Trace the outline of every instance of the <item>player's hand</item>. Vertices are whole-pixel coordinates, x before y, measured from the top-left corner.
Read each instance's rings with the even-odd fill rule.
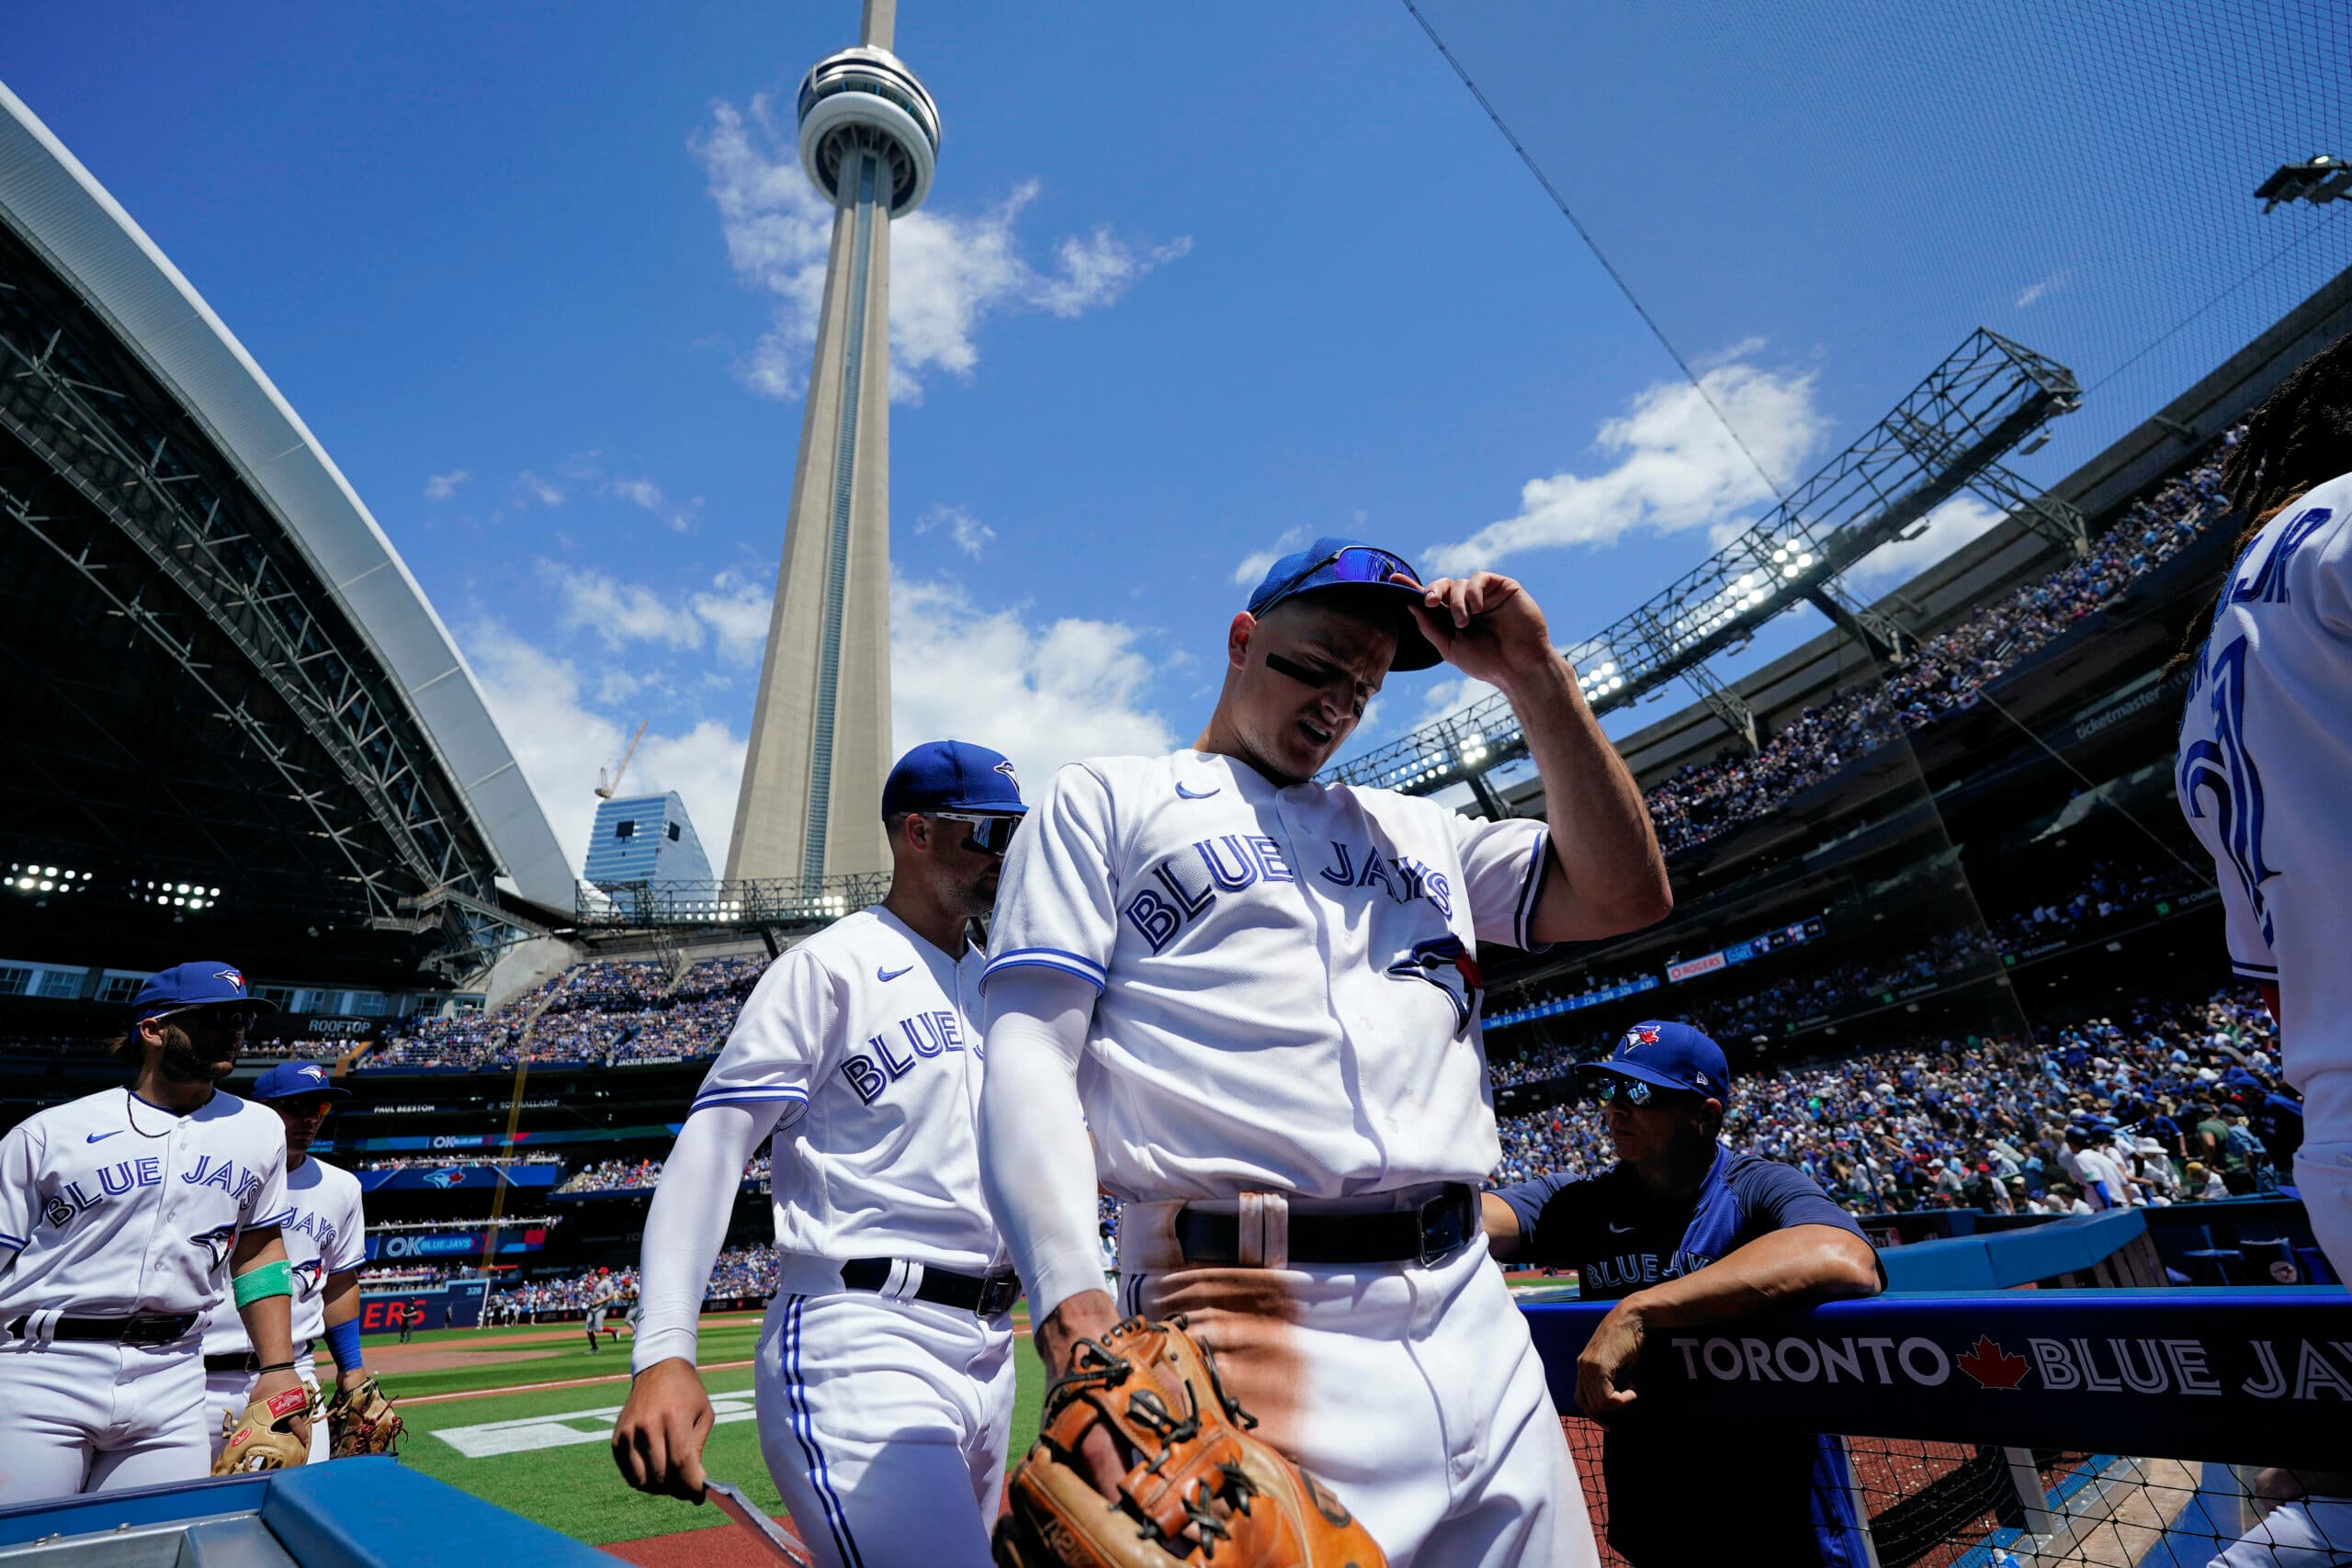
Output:
[[[678,1497],[698,1505],[703,1502],[706,1482],[701,1455],[714,1419],[707,1393],[693,1364],[683,1358],[669,1358],[638,1374],[614,1431],[610,1445],[616,1466],[629,1485],[640,1491]]]
[[[1617,1303],[1598,1325],[1577,1360],[1577,1403],[1586,1416],[1606,1423],[1635,1402],[1636,1394],[1629,1385],[1641,1359],[1646,1331],[1639,1309],[1630,1298]]]
[[[1050,1382],[1069,1372],[1080,1339],[1102,1340],[1120,1321],[1114,1303],[1107,1292],[1086,1291],[1068,1298],[1036,1325],[1033,1337]],[[1110,1427],[1099,1423],[1085,1432],[1077,1450],[1077,1466],[1105,1498],[1115,1502],[1127,1468]]]
[[[247,1397],[249,1403],[265,1401],[290,1390],[307,1390],[297,1373],[289,1369],[259,1375]],[[307,1407],[302,1414],[293,1418],[290,1429],[304,1445],[308,1444],[311,1427],[311,1414]]]
[[[1412,606],[1421,631],[1447,663],[1466,674],[1501,687],[1515,678],[1545,670],[1558,661],[1543,612],[1517,581],[1487,570],[1464,578],[1439,578],[1423,585],[1400,573],[1390,581],[1422,591],[1422,602]]]

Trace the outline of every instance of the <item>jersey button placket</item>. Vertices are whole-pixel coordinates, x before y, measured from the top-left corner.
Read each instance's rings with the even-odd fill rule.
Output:
[[[1283,847],[1318,943],[1317,968],[1322,977],[1325,1009],[1340,1036],[1340,1052],[1351,1077],[1361,1082],[1363,1073],[1356,1039],[1340,1008],[1339,992],[1332,968],[1332,954],[1339,944],[1332,929],[1346,913],[1321,888],[1296,847],[1303,838],[1311,837],[1288,791],[1276,793],[1275,801],[1285,840]],[[1374,1150],[1383,1178],[1391,1157],[1384,1130],[1370,1112],[1358,1107],[1358,1130]],[[1378,1190],[1377,1179],[1371,1190]]]

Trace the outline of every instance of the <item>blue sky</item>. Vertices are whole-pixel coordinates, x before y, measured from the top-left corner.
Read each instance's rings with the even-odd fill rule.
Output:
[[[1769,504],[1769,494],[1399,5],[1004,6],[902,0],[899,48],[942,104],[946,137],[931,205],[898,231],[892,457],[897,732],[905,744],[953,729],[1011,751],[1033,778],[1067,757],[1189,740],[1207,710],[1220,633],[1250,558],[1316,533],[1354,532],[1437,566],[1487,559],[1527,581],[1565,641],[1613,618]],[[630,783],[683,791],[715,859],[724,851],[797,435],[817,211],[791,161],[789,96],[808,63],[854,39],[856,0],[779,6],[80,6],[25,0],[0,19],[5,79],[125,205],[241,337],[356,485],[456,634],[576,862],[598,772],[650,720]],[[1895,38],[1855,6],[1435,4],[1423,7],[1524,135],[1780,482],[1792,482],[1869,424],[1980,321],[2070,361],[2099,391],[2024,472],[2052,481],[2349,261],[2342,209],[2262,215],[2244,193],[2276,163],[2343,135],[2341,21],[2245,4],[2094,10],[1926,0]],[[1367,739],[1396,733],[1463,694],[1442,673],[1398,678],[1370,716]],[[1876,573],[1883,586],[1985,521],[1962,508]]]

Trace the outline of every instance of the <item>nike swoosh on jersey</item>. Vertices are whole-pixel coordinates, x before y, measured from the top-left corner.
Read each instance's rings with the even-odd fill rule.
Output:
[[[877,979],[884,982],[891,981],[911,971],[914,966],[910,964],[896,970],[877,967],[876,974]]]
[[[1613,1223],[1607,1223],[1607,1229],[1612,1234],[1626,1234],[1635,1227],[1629,1225],[1619,1225]]]
[[[89,1134],[85,1138],[85,1143],[95,1143],[119,1134],[124,1129],[116,1129],[106,1133]]]
[[[1187,788],[1182,782],[1175,784],[1176,794],[1182,799],[1196,800],[1208,798],[1221,793],[1220,788],[1215,788],[1203,792],[1195,792]]]

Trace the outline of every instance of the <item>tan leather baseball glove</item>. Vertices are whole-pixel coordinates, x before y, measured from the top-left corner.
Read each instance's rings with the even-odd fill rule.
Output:
[[[210,1469],[214,1476],[298,1466],[306,1462],[310,1453],[307,1422],[298,1427],[296,1422],[311,1409],[311,1393],[299,1386],[248,1404],[240,1418],[223,1412],[224,1447]]]
[[[338,1388],[325,1410],[330,1437],[329,1458],[336,1459],[392,1452],[405,1424],[371,1374],[352,1390]]]
[[[993,1554],[1001,1568],[1154,1568],[1213,1564],[1216,1568],[1385,1568],[1385,1556],[1332,1494],[1249,1429],[1257,1424],[1221,1387],[1212,1358],[1186,1333],[1180,1316],[1168,1323],[1128,1318],[1102,1341],[1081,1340],[1073,1369],[1046,1393],[1041,1438],[1010,1477],[1009,1509],[994,1529]],[[1129,1462],[1116,1503],[1104,1499],[1078,1463],[1079,1444],[1097,1424],[1108,1426]]]

